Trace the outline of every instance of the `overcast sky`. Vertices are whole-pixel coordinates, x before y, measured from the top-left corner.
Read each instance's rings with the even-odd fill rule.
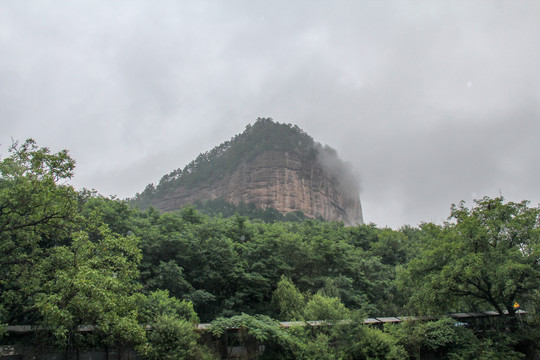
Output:
[[[151,183],[243,130],[258,117],[271,117],[278,122],[296,124],[319,142],[335,148],[342,159],[350,163],[360,176],[364,221],[393,227],[447,219],[451,203],[502,194],[508,200],[530,200],[534,207],[540,202],[540,1],[404,1],[317,1],[313,0],[275,1],[250,0],[242,1],[77,1],[70,2],[3,0],[0,5],[0,153],[5,157],[12,139],[32,138],[55,151],[67,148],[78,163],[72,184],[77,188],[94,188],[102,194],[129,198]]]

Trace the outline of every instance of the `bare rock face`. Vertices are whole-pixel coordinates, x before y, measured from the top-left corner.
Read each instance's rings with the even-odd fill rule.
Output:
[[[151,205],[162,211],[173,211],[198,200],[202,201],[220,199],[236,204],[243,202],[247,204],[252,203],[262,208],[273,207],[283,214],[300,209],[307,217],[343,221],[345,225],[355,225],[363,223],[361,206],[358,191],[350,188],[327,168],[316,158],[301,157],[298,153],[275,150],[269,150],[261,153],[249,161],[244,161],[232,172],[225,174],[211,183],[194,186],[180,186],[170,193],[153,199]]]

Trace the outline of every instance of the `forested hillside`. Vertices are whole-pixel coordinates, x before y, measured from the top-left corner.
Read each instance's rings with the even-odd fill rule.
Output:
[[[251,349],[250,358],[285,359],[416,359],[429,353],[438,358],[459,359],[518,359],[538,355],[539,325],[540,238],[539,209],[525,202],[506,202],[501,198],[482,198],[470,207],[462,203],[451,207],[449,221],[441,225],[425,223],[418,227],[404,226],[397,230],[369,225],[346,226],[341,222],[324,222],[299,216],[276,223],[243,216],[206,215],[191,207],[165,214],[151,208],[143,211],[131,207],[126,202],[85,190],[77,191],[64,182],[72,176],[74,163],[66,151],[54,154],[30,141],[12,146],[10,154],[0,162],[0,292],[0,325],[5,330],[14,325],[41,326],[40,330],[24,336],[0,331],[2,344],[22,342],[47,348],[69,350],[92,347],[134,348],[148,359],[213,359],[218,355],[193,325],[200,322],[212,322],[208,332],[218,338],[230,327],[241,330],[237,343]],[[501,315],[488,329],[463,326],[441,315],[450,312],[472,312],[492,309]],[[431,321],[412,321],[379,328],[363,324],[365,317],[432,315]],[[327,321],[318,328],[282,327],[275,321],[320,320]],[[525,317],[516,315],[516,302],[529,314]],[[78,331],[84,325],[95,326],[91,333]]]

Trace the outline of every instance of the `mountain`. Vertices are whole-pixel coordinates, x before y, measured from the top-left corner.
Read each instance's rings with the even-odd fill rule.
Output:
[[[197,202],[220,199],[235,204],[253,204],[259,208],[273,208],[282,214],[300,210],[306,217],[342,221],[347,225],[363,224],[358,181],[349,165],[340,160],[335,150],[318,143],[296,125],[275,123],[272,119],[260,118],[252,125],[248,125],[244,132],[221,144],[210,151],[202,154],[182,169],[177,169],[162,177],[157,186],[150,184],[132,200],[132,204],[141,208],[152,206],[161,211],[172,211]]]

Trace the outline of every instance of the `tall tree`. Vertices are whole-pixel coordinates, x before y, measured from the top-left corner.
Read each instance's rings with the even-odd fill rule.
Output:
[[[79,336],[78,325],[96,325],[95,332],[104,340],[117,345],[143,343],[146,335],[137,320],[137,290],[140,286],[136,280],[141,254],[136,237],[114,234],[101,219],[101,215],[107,215],[89,207],[86,212],[81,211],[80,205],[84,203],[86,194],[78,194],[66,181],[72,177],[75,162],[65,150],[52,154],[48,148],[39,148],[34,140],[28,140],[22,144],[14,143],[10,149],[10,156],[0,161],[0,268],[2,276],[0,280],[0,323],[42,325],[51,331],[56,342],[62,346],[69,345]]]
[[[540,248],[539,209],[529,207],[526,201],[518,203],[510,202],[505,203],[502,198],[485,198],[476,201],[476,206],[470,209],[466,207],[463,202],[456,206],[452,206],[450,221],[441,227],[426,223],[422,229],[431,235],[426,237],[421,245],[419,256],[411,261],[400,277],[403,290],[412,289],[413,293],[411,301],[418,308],[445,311],[452,309],[463,310],[489,306],[502,315],[506,310],[510,316],[515,314],[514,304],[529,299],[538,288],[540,279]]]
[[[140,283],[136,282],[141,254],[137,239],[132,236],[122,236],[111,233],[107,226],[102,225],[93,231],[94,241],[89,241],[89,233],[84,231],[74,234],[72,242],[66,246],[58,246],[51,249],[48,254],[36,263],[31,291],[35,300],[35,306],[42,318],[41,323],[52,331],[57,344],[62,347],[76,345],[76,337],[80,326],[91,325],[95,327],[94,332],[110,345],[131,346],[142,344],[145,340],[144,330],[138,323],[138,304]]]
[[[64,183],[72,176],[75,163],[65,150],[52,154],[48,148],[39,148],[34,140],[29,139],[22,144],[16,142],[9,148],[10,156],[0,161],[0,274],[0,322],[10,323],[15,322],[30,322],[34,313],[31,295],[22,290],[33,276],[33,268],[45,249],[55,246],[68,237],[74,226],[77,215],[77,194],[72,187]]]

